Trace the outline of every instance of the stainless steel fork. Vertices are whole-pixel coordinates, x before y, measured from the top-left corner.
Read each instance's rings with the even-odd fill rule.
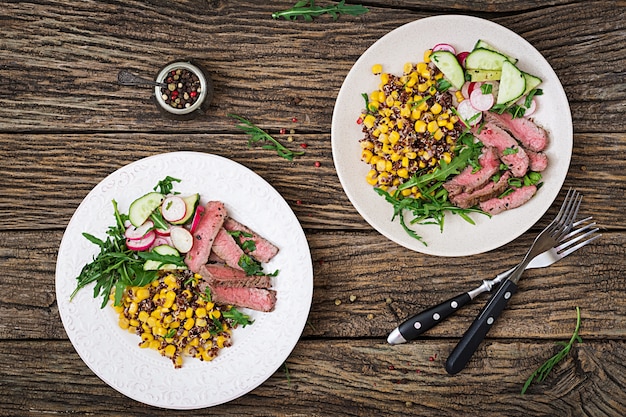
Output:
[[[501,273],[491,280],[483,280],[481,286],[460,294],[410,317],[404,321],[390,333],[387,340],[389,344],[399,344],[414,340],[427,331],[444,321],[482,293],[489,291],[509,276],[514,271],[515,267]],[[549,249],[531,261],[526,269],[547,267],[592,242],[601,236],[595,222],[591,222],[592,216],[573,223],[573,230],[569,232],[560,245]]]
[[[523,259],[500,286],[496,292],[492,295],[475,320],[465,333],[446,361],[446,371],[450,374],[455,374],[461,371],[469,361],[476,350],[517,289],[517,284],[525,268],[536,256],[557,245],[566,238],[572,228],[582,200],[582,195],[574,190],[570,189],[567,194],[557,216],[536,238]]]

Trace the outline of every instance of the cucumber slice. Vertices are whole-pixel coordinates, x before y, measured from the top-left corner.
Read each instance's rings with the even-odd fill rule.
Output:
[[[501,76],[501,71],[493,70],[466,70],[468,81],[474,82],[491,81],[495,81],[500,80]]]
[[[460,89],[463,85],[465,81],[464,72],[455,55],[448,51],[441,50],[432,53],[430,58],[437,68],[442,72],[444,76],[456,89]]]
[[[466,69],[491,70],[501,71],[504,62],[509,62],[506,56],[497,52],[482,48],[479,48],[472,51],[465,59],[465,65]]]
[[[530,74],[523,72],[526,84],[526,87],[523,95],[526,95],[532,90],[542,83],[542,79],[539,78]]]
[[[161,262],[153,260],[147,260],[144,264],[143,269],[147,271],[161,270],[187,269],[183,266],[179,266],[172,264],[162,264]],[[165,255],[180,256],[180,253],[173,247],[167,244],[163,244],[155,247],[151,250],[161,255]]]
[[[129,207],[129,220],[134,227],[139,227],[147,220],[150,215],[162,202],[164,198],[163,194],[156,192],[151,192],[135,200]]]
[[[198,205],[200,198],[200,194],[193,194],[185,197],[181,197],[185,203],[186,207],[186,213],[184,217],[178,221],[172,223],[172,224],[179,225],[184,224],[190,220],[194,214],[197,205]]]
[[[504,61],[502,68],[502,74],[497,97],[496,104],[505,104],[516,100],[523,95],[526,88],[526,83],[524,74],[515,65],[508,61]]]
[[[479,39],[476,43],[473,49],[474,50],[481,48],[481,49],[485,49],[496,52],[502,55],[506,56],[509,61],[515,64],[518,62],[518,59],[512,57],[502,52],[488,43],[481,39]]]

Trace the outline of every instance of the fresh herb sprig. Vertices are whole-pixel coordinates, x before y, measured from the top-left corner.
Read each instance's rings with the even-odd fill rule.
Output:
[[[236,126],[238,128],[250,136],[248,142],[248,146],[250,146],[254,143],[260,142],[264,142],[268,143],[261,148],[276,151],[279,156],[292,162],[295,156],[300,156],[304,154],[304,151],[292,151],[285,147],[268,133],[255,125],[253,123],[242,117],[234,114],[227,114],[241,123]]]
[[[272,13],[272,18],[277,19],[283,18],[286,20],[297,20],[300,16],[306,21],[312,21],[313,18],[324,14],[330,14],[336,21],[341,14],[357,16],[368,12],[369,9],[361,5],[345,5],[345,0],[340,1],[338,4],[330,6],[316,6],[314,0],[300,0],[292,8]]]
[[[536,370],[532,373],[525,383],[521,391],[522,396],[534,380],[542,383],[554,367],[557,364],[568,355],[575,341],[576,342],[582,343],[579,333],[581,322],[580,308],[577,305],[576,312],[577,319],[575,329],[569,341],[567,342],[560,342],[559,344],[564,346],[563,349],[546,361]]]

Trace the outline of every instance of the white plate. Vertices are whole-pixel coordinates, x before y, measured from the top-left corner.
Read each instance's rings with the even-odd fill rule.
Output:
[[[293,212],[278,192],[259,176],[245,167],[222,157],[194,152],[176,152],[153,156],[132,163],[111,174],[93,189],[79,206],[68,225],[59,249],[56,273],[56,293],[59,310],[66,332],[79,355],[95,374],[112,387],[128,397],[153,406],[174,409],[193,409],[218,405],[244,395],[262,383],[281,367],[295,346],[304,328],[312,301],[313,273],[309,247],[303,231]],[[182,369],[174,369],[173,364],[154,350],[138,348],[139,338],[117,326],[117,313],[109,306],[100,310],[101,298],[93,299],[92,286],[82,289],[70,303],[70,296],[76,285],[76,278],[85,264],[92,260],[98,248],[83,237],[82,233],[87,232],[104,239],[106,230],[114,223],[112,200],[117,200],[121,212],[127,212],[131,201],[148,192],[167,175],[181,179],[173,188],[182,194],[199,192],[205,204],[209,199],[223,201],[229,214],[278,246],[280,251],[265,267],[266,271],[280,270],[278,276],[273,278],[273,288],[278,292],[275,311],[268,313],[246,310],[256,322],[233,332],[233,345],[221,351],[215,360],[206,363],[194,358],[185,358]]]
[[[391,240],[409,249],[427,254],[442,256],[466,256],[486,252],[508,243],[526,231],[542,217],[558,195],[568,171],[573,145],[573,131],[569,104],[561,84],[548,62],[532,45],[515,33],[493,22],[469,16],[444,15],[417,20],[395,29],[374,43],[356,62],[348,74],[339,92],[333,113],[331,138],[334,162],[341,183],[351,202],[366,221],[379,232]],[[364,180],[370,166],[360,161],[361,148],[358,141],[362,138],[361,127],[355,123],[365,105],[361,94],[377,90],[380,77],[372,74],[371,69],[374,64],[383,64],[383,71],[400,75],[406,62],[422,62],[424,51],[439,43],[453,44],[458,52],[471,49],[479,38],[484,40],[503,52],[519,59],[518,68],[542,78],[543,95],[538,98],[539,105],[534,120],[549,131],[550,139],[546,152],[550,161],[548,169],[543,173],[544,184],[535,197],[522,207],[489,218],[475,213],[471,216],[476,222],[475,227],[454,215],[446,215],[443,234],[436,225],[413,226],[414,230],[426,240],[428,247],[407,235],[396,218],[392,223],[393,208]]]

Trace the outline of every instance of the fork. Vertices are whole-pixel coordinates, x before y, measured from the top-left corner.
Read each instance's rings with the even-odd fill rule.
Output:
[[[387,340],[389,344],[398,344],[417,339],[421,335],[446,319],[482,293],[489,291],[509,276],[515,268],[501,273],[491,280],[483,280],[480,286],[451,298],[433,307],[427,309],[407,319],[390,333]],[[593,217],[587,217],[572,224],[574,230],[570,231],[561,244],[546,251],[533,260],[525,269],[540,268],[549,266],[595,240],[601,236],[595,222],[589,223]]]
[[[469,361],[476,350],[517,289],[517,284],[525,268],[537,255],[558,245],[570,232],[582,200],[582,195],[575,190],[570,189],[567,194],[558,213],[552,222],[538,235],[522,260],[502,283],[498,289],[490,298],[487,303],[481,310],[475,320],[465,333],[446,361],[445,369],[450,374],[455,374],[461,371]]]

